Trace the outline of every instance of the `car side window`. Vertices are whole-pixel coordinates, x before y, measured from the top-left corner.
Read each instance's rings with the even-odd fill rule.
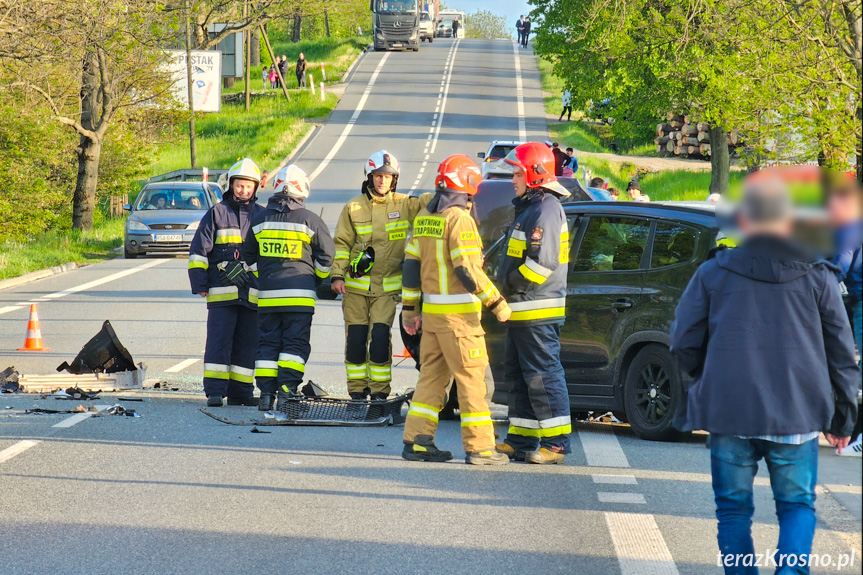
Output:
[[[648,221],[635,218],[628,218],[595,216],[590,218],[587,229],[579,246],[574,268],[575,272],[627,271],[639,269],[643,253],[645,249],[650,226]]]
[[[697,238],[697,231],[684,225],[669,223],[657,223],[655,231],[651,261],[651,268],[658,268],[670,266],[690,260],[694,257]]]

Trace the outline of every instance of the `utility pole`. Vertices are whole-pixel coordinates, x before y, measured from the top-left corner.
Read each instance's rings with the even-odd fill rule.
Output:
[[[250,109],[250,93],[251,75],[250,71],[251,67],[251,40],[252,30],[250,29],[244,32],[245,45],[244,80],[245,87],[244,91],[245,101],[245,109],[248,113]],[[243,11],[244,20],[248,18],[249,12],[248,0],[244,0]]]
[[[197,164],[196,151],[196,137],[195,120],[193,96],[193,85],[191,55],[191,17],[190,0],[185,0],[185,33],[186,55],[187,87],[189,112],[190,112],[189,132],[190,146],[190,159],[191,169],[195,169]]]

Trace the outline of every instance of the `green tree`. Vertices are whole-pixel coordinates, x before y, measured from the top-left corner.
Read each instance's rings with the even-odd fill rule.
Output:
[[[491,39],[512,39],[512,35],[505,17],[486,10],[479,10],[466,15],[466,35],[468,38]]]

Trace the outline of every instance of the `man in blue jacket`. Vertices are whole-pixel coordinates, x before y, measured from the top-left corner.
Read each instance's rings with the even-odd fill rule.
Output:
[[[810,555],[816,522],[814,506],[819,432],[823,431],[830,442],[840,448],[846,447],[857,416],[856,394],[860,373],[855,362],[851,332],[831,263],[809,261],[790,239],[793,224],[791,200],[783,183],[763,177],[746,183],[737,221],[744,240],[738,248],[719,250],[698,269],[680,300],[671,334],[672,351],[682,369],[695,378],[674,424],[682,430],[702,429],[711,432],[711,462],[721,560],[727,574],[754,574],[754,548],[750,530],[753,513],[753,482],[760,458],[765,460],[770,473],[780,531],[775,559],[781,573],[808,573],[808,568],[794,567]]]
[[[315,310],[316,288],[331,272],[335,248],[329,230],[319,216],[303,207],[310,191],[309,179],[303,170],[291,164],[267,205],[253,220],[244,242],[244,254],[259,282],[258,296],[260,341],[255,363],[255,378],[261,393],[259,411],[270,411],[273,407],[276,393],[280,403],[300,398],[299,389],[311,350],[310,342],[312,318]]]
[[[256,405],[253,395],[254,362],[258,336],[255,279],[249,274],[241,253],[244,234],[249,230],[251,219],[264,208],[256,203],[256,192],[261,180],[260,169],[251,159],[246,158],[233,165],[228,173],[228,183],[221,202],[209,210],[200,223],[190,247],[188,270],[192,292],[206,298],[208,313],[203,385],[209,407],[222,407],[225,395],[229,405]]]

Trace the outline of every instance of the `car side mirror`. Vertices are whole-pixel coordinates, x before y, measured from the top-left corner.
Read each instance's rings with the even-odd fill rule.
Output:
[[[477,157],[480,159],[484,159],[486,156],[487,155],[483,152],[479,152],[481,153],[477,153]]]
[[[129,203],[123,205],[123,210],[127,211],[131,211],[131,204],[127,204]]]

